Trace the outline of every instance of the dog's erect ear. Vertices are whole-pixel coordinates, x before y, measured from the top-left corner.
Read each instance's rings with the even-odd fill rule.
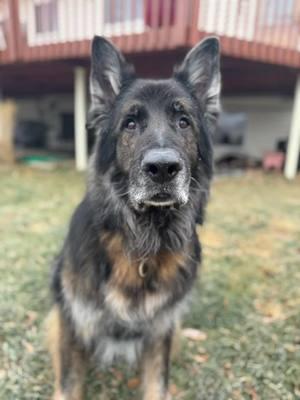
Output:
[[[219,40],[215,37],[210,37],[205,39],[198,44],[189,52],[180,66],[175,69],[174,77],[186,83],[193,91],[195,95],[199,100],[206,107],[206,111],[209,115],[214,116],[218,114],[220,110],[220,99],[219,101],[221,87],[220,70],[220,59]]]
[[[98,36],[95,36],[92,42],[91,69],[90,80],[90,91],[92,103],[92,106],[102,106],[100,107],[110,106],[114,101],[119,92],[122,85],[125,81],[134,75],[134,69],[132,65],[127,64],[123,56],[110,42],[103,38]]]

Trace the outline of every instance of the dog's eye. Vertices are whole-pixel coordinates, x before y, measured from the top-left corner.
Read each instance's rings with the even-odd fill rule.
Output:
[[[137,124],[136,123],[133,119],[129,118],[126,122],[125,125],[126,129],[131,130],[135,130],[137,128]]]
[[[181,117],[179,121],[178,120],[178,125],[180,129],[185,129],[190,125],[189,120],[185,117]]]

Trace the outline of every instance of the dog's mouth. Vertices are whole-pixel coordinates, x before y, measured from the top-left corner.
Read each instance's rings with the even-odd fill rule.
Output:
[[[158,193],[150,198],[149,200],[145,200],[144,203],[147,206],[162,207],[166,207],[174,205],[176,202],[169,193]]]
[[[153,185],[149,187],[145,185],[138,186],[132,185],[129,191],[129,196],[130,202],[134,209],[139,212],[144,212],[163,213],[169,210],[177,210],[181,208],[189,202],[189,182],[184,184],[170,185]]]
[[[139,209],[142,210],[159,210],[178,209],[181,205],[181,203],[176,199],[169,194],[167,193],[158,193],[151,197],[151,198],[143,200],[142,202],[139,202]]]
[[[159,207],[170,207],[175,205],[176,204],[175,201],[171,200],[167,201],[147,200],[142,203],[142,204],[146,206]]]

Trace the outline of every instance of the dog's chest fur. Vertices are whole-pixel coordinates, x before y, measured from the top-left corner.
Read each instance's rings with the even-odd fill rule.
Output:
[[[99,292],[89,291],[89,285],[83,275],[79,276],[82,282],[78,283],[78,278],[71,272],[66,269],[62,276],[62,282],[66,306],[72,320],[77,337],[82,340],[85,346],[92,349],[95,356],[105,363],[113,361],[116,355],[120,356],[131,362],[135,361],[141,351],[144,338],[151,336],[161,336],[171,329],[176,319],[178,319],[183,309],[184,287],[192,276],[188,266],[186,251],[175,253],[166,251],[142,261],[145,266],[145,276],[141,276],[139,269],[141,261],[132,259],[126,252],[121,235],[104,233],[100,240],[101,244],[105,249],[111,265],[111,271],[109,279],[99,287]]]

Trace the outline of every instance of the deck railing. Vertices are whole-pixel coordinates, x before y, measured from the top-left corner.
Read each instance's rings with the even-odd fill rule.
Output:
[[[223,51],[226,55],[300,67],[300,0],[0,0],[0,63],[10,63],[14,61],[34,61],[48,59],[88,57],[91,39],[95,34],[108,36],[125,52],[129,53],[164,50],[191,46],[207,34],[215,34],[221,38]]]
[[[200,0],[197,23],[197,32],[212,33],[218,35],[222,41],[223,52],[229,55],[294,66],[300,66],[300,0]],[[194,41],[198,34],[194,30]]]

